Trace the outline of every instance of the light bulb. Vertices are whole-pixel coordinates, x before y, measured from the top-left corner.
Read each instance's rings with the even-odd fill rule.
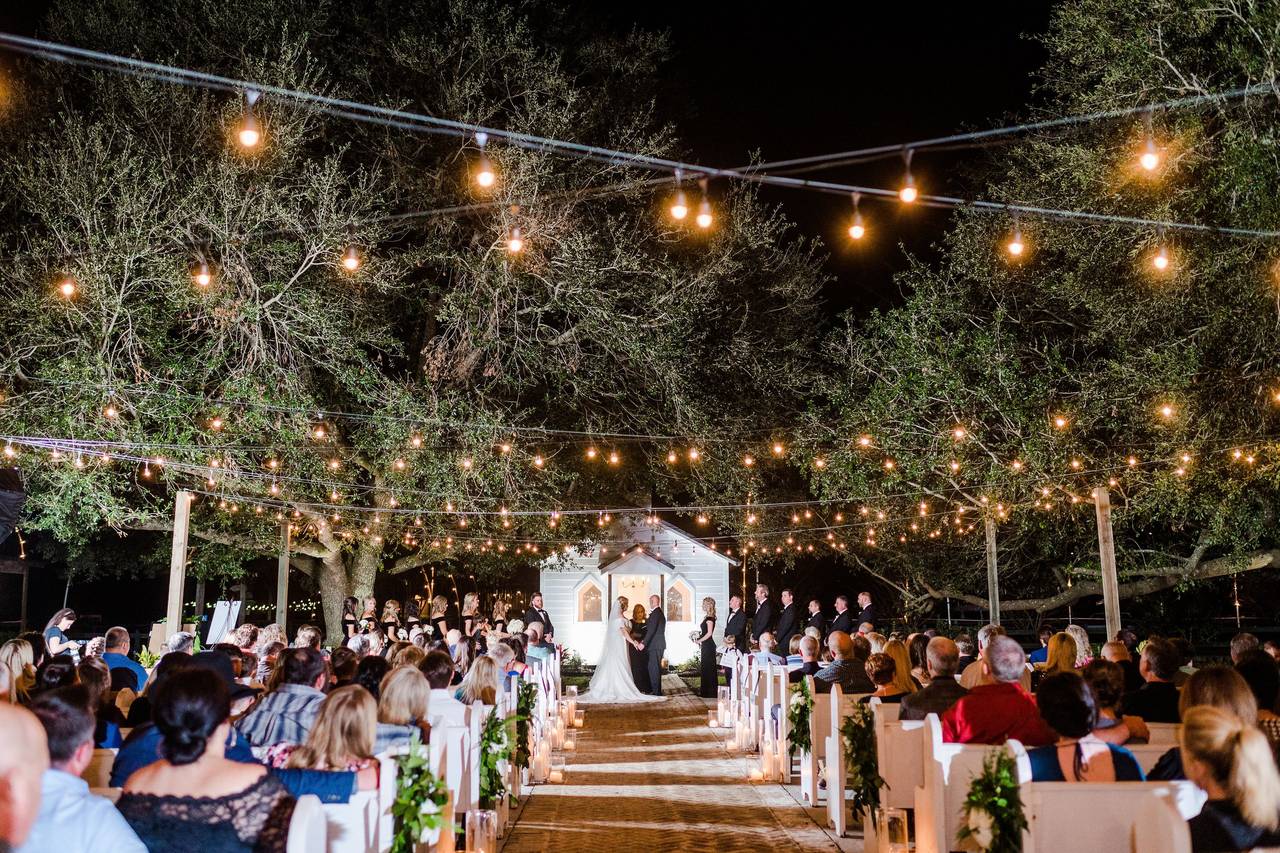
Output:
[[[686,196],[683,190],[677,190],[672,204],[670,208],[670,214],[674,220],[684,220],[687,216],[689,210]]]
[[[521,235],[521,231],[519,227],[514,227],[511,231],[510,235],[507,241],[507,249],[509,253],[518,253],[522,251],[524,247],[524,242]]]
[[[695,220],[697,225],[703,229],[709,229],[713,222],[713,218],[710,203],[706,198],[703,198],[700,204],[698,213]]]
[[[59,285],[59,292],[63,298],[70,299],[76,295],[77,291],[77,286],[75,281],[72,277],[67,277]]]
[[[855,240],[861,240],[865,235],[865,228],[857,218],[848,230],[850,237]]]
[[[357,270],[361,262],[359,255],[354,245],[347,248],[347,250],[342,259],[342,265],[348,271],[353,271]]]
[[[1158,252],[1152,257],[1152,265],[1156,270],[1163,271],[1169,267],[1170,261],[1166,248],[1161,246]]]
[[[1023,254],[1025,247],[1020,230],[1015,229],[1013,236],[1007,246],[1007,250],[1011,256],[1017,257]]]
[[[918,196],[918,192],[912,174],[908,171],[906,174],[904,183],[899,192],[900,200],[905,203],[911,203],[917,200]]]
[[[207,263],[202,261],[197,266],[193,274],[193,278],[196,284],[202,287],[208,286],[212,280],[211,272]]]
[[[1143,169],[1149,172],[1154,171],[1160,164],[1160,155],[1157,149],[1153,138],[1148,137],[1145,149],[1138,159]]]
[[[246,148],[254,148],[260,143],[261,139],[260,127],[251,107],[247,106],[244,121],[238,134],[238,138],[241,145]]]
[[[482,188],[491,188],[496,182],[496,174],[490,161],[486,156],[482,154],[479,159],[477,165],[477,169],[475,173],[475,180],[478,186]]]

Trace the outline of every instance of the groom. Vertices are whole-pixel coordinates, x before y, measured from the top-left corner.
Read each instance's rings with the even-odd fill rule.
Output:
[[[647,656],[651,695],[664,696],[661,684],[661,662],[666,649],[665,636],[666,619],[661,607],[660,596],[654,595],[649,597],[650,611],[647,619],[645,633],[637,648]]]

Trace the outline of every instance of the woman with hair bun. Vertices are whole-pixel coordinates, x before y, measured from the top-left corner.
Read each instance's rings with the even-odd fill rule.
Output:
[[[1042,720],[1059,736],[1055,743],[1028,750],[1033,781],[1097,782],[1142,781],[1144,777],[1141,767],[1131,752],[1123,747],[1104,742],[1093,734],[1098,718],[1097,705],[1088,683],[1073,671],[1051,673],[1042,679],[1036,698]]]
[[[1218,708],[1201,704],[1184,712],[1179,739],[1186,777],[1206,792],[1209,798],[1199,815],[1188,821],[1193,851],[1240,851],[1280,846],[1280,779],[1267,738],[1254,724]]]
[[[224,680],[208,669],[194,668],[177,672],[163,682],[155,693],[152,718],[161,735],[160,759],[130,775],[117,806],[151,853],[177,853],[197,848],[203,853],[239,853],[243,851],[284,851],[294,802],[280,781],[261,765],[231,761],[224,754],[230,723],[230,696]]]

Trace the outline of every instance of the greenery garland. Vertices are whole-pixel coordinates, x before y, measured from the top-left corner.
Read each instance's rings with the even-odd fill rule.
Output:
[[[854,705],[849,716],[844,719],[840,731],[843,750],[852,798],[852,811],[856,814],[860,812],[873,815],[880,805],[880,788],[887,787],[887,783],[879,773],[874,723],[874,714],[870,705],[858,703]]]
[[[814,700],[808,686],[808,680],[804,678],[790,687],[791,693],[788,705],[789,741],[789,755],[793,757],[799,752],[810,752],[812,748],[810,733],[810,721],[814,706]]]
[[[962,849],[982,851],[986,853],[1019,853],[1022,849],[1022,834],[1027,824],[1021,801],[1016,761],[1005,747],[990,750],[985,759],[982,773],[973,779],[963,805],[964,822],[957,834],[957,842],[963,844]]]
[[[498,763],[511,757],[512,745],[511,729],[495,707],[487,718],[482,731],[480,745],[480,800],[483,808],[493,808],[501,797],[505,795],[505,781]]]
[[[533,717],[537,693],[537,685],[533,682],[522,679],[518,681],[515,726],[515,738],[514,761],[517,767],[523,769],[529,767],[531,755],[530,750],[530,733],[529,724]]]
[[[394,820],[394,834],[390,853],[412,853],[428,832],[439,829],[443,832],[453,832],[452,826],[447,826],[441,811],[448,801],[449,793],[445,782],[431,772],[429,766],[429,751],[415,726],[407,753],[396,757],[397,768],[396,793],[391,809]]]

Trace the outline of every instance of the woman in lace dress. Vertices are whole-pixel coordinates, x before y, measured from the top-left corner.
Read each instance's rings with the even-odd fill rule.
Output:
[[[126,782],[117,807],[151,853],[183,853],[197,848],[202,853],[232,853],[285,850],[294,801],[282,784],[261,765],[230,761],[223,755],[229,729],[230,699],[225,683],[209,669],[189,669],[172,674],[157,690],[152,714],[155,725],[162,735],[159,760],[133,773]]]

